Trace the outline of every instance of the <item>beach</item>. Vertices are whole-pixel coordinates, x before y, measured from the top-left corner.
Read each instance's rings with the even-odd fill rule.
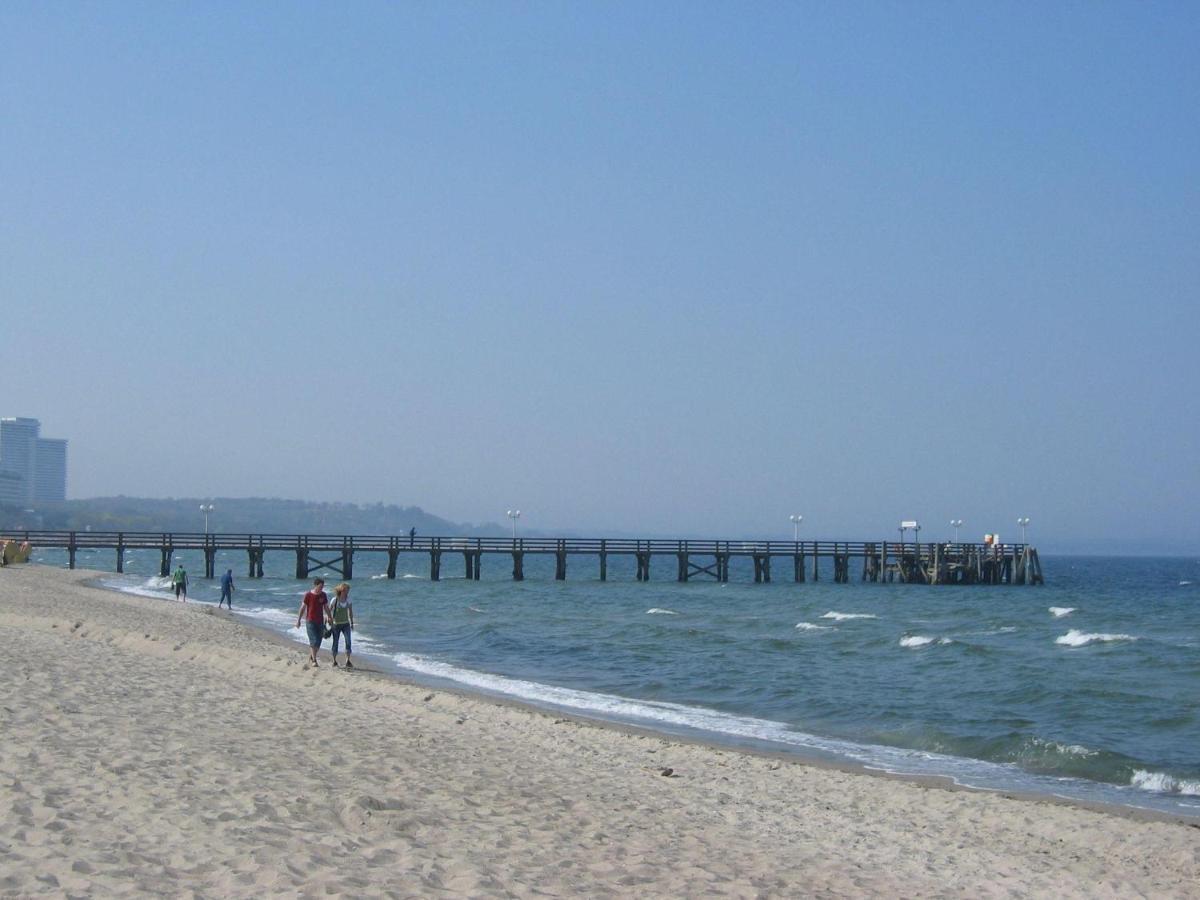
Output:
[[[626,896],[1200,896],[1200,827],[1166,817],[950,788],[692,743],[416,684],[378,673],[332,669],[324,649],[320,669],[305,668],[305,648],[204,606],[125,595],[87,585],[98,573],[12,565],[0,571],[0,618],[13,643],[4,665],[8,689],[0,713],[0,896],[87,895]]]

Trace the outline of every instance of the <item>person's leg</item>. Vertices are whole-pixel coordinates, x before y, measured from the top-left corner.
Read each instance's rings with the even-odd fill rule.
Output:
[[[318,622],[316,623],[310,621],[306,623],[309,640],[310,658],[311,665],[318,666],[317,655],[323,634],[323,623]]]
[[[337,659],[338,655],[340,631],[341,627],[340,625],[334,625],[332,631],[332,643],[331,647],[332,661],[333,666],[337,667],[338,663]]]
[[[348,624],[343,626],[344,630],[346,653],[346,668],[353,668],[351,660],[352,644],[351,639],[352,629]]]

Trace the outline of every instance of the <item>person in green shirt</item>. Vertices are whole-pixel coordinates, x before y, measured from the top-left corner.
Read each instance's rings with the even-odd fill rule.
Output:
[[[187,574],[181,563],[175,571],[172,577],[172,584],[175,592],[176,598],[186,602],[187,598]]]
[[[339,665],[337,661],[340,637],[344,635],[346,652],[346,659],[345,668],[354,669],[351,659],[351,634],[354,622],[353,608],[349,598],[350,585],[342,581],[334,589],[335,594],[331,605],[332,623],[332,651],[334,668]]]

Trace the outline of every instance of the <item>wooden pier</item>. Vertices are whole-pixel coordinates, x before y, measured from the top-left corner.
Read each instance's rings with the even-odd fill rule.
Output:
[[[526,555],[554,556],[556,580],[566,580],[569,557],[588,556],[597,560],[599,580],[607,580],[610,557],[633,561],[637,581],[649,581],[652,562],[666,560],[682,583],[698,577],[727,583],[731,558],[746,558],[751,564],[755,583],[772,582],[772,563],[781,564],[793,582],[819,581],[824,569],[833,582],[848,583],[855,569],[861,581],[930,584],[986,584],[1041,585],[1044,581],[1037,549],[1025,544],[1006,544],[807,541],[670,540],[563,538],[494,538],[126,532],[70,531],[0,531],[0,538],[30,543],[34,548],[65,549],[71,569],[80,550],[113,550],[117,572],[123,572],[126,550],[158,550],[162,577],[170,574],[173,555],[182,550],[203,552],[206,578],[214,578],[217,552],[246,552],[249,578],[262,578],[264,556],[268,551],[295,553],[295,577],[301,579],[326,570],[345,580],[352,580],[355,554],[380,553],[387,554],[387,577],[394,580],[401,555],[417,554],[428,556],[430,580],[440,580],[443,556],[462,556],[465,578],[479,580],[484,555],[511,561],[513,580],[523,580]]]

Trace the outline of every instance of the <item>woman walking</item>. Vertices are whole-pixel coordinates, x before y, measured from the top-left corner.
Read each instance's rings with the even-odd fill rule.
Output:
[[[331,605],[332,637],[332,646],[333,666],[338,667],[339,636],[344,636],[346,652],[345,668],[354,669],[351,659],[351,632],[354,625],[352,604],[349,599],[350,586],[343,581],[335,587],[335,595]]]
[[[328,597],[324,590],[324,579],[316,578],[313,583],[313,589],[306,593],[299,609],[296,627],[300,627],[302,621],[306,622],[310,654],[310,662],[313,667],[318,667],[317,652],[323,639],[326,622],[332,622],[329,609]]]

